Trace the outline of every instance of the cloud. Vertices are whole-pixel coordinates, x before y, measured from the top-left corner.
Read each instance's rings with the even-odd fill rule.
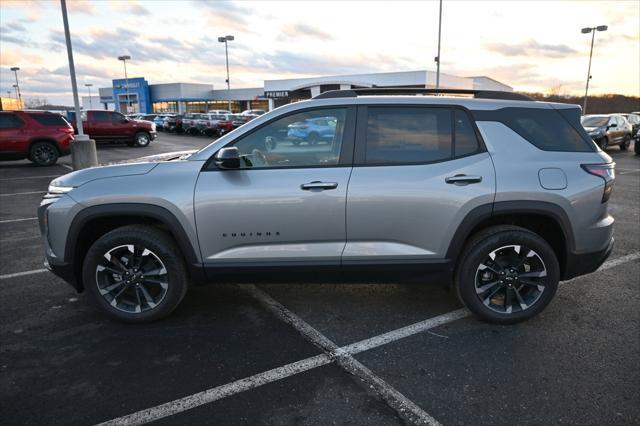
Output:
[[[140,2],[132,0],[126,1],[110,1],[109,5],[114,11],[119,12],[129,13],[133,15],[142,16],[146,16],[152,14],[149,10],[140,4]]]
[[[104,58],[112,58],[115,60],[119,55],[127,54],[131,56],[134,61],[171,60],[176,61],[181,59],[177,53],[160,45],[154,44],[146,44],[142,42],[144,39],[141,34],[131,29],[125,28],[116,28],[113,30],[108,30],[101,28],[93,28],[86,34],[81,35],[76,33],[73,40],[73,46],[74,52],[81,54],[86,55],[95,59]],[[53,28],[50,32],[52,41],[56,44],[61,46],[65,46],[64,32]]]
[[[94,5],[87,0],[69,0],[66,2],[69,13],[81,14],[94,15],[96,14],[96,9]]]
[[[22,24],[21,20],[17,21],[15,21],[6,23],[0,30],[4,34],[8,33],[23,32],[27,31],[26,27]]]
[[[222,1],[203,2],[195,1],[193,3],[196,8],[203,11],[210,26],[221,29],[221,31],[234,30],[238,30],[246,33],[251,32],[247,16],[255,16],[256,12],[245,8],[232,2]]]
[[[321,40],[326,41],[334,38],[328,33],[310,25],[302,23],[286,25],[282,30],[282,33],[278,37],[278,41],[285,41],[291,38],[295,39],[302,38],[312,38]]]
[[[541,57],[559,58],[576,55],[578,51],[566,45],[560,44],[542,44],[532,39],[531,40],[513,44],[509,44],[497,42],[491,43],[485,43],[484,47],[490,51],[505,56],[516,56]]]

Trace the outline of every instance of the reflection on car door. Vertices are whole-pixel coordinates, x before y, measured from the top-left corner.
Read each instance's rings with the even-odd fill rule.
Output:
[[[493,203],[495,188],[494,169],[489,155],[479,142],[475,128],[465,111],[456,109],[427,107],[390,107],[360,106],[359,111],[354,166],[350,180],[347,199],[347,242],[342,259],[342,265],[428,262],[445,258],[451,237],[468,212],[479,205]]]
[[[346,238],[345,215],[347,185],[350,173],[353,149],[355,107],[311,110],[279,118],[240,137],[229,144],[237,147],[241,155],[242,165],[240,169],[220,170],[214,165],[200,173],[195,190],[195,215],[201,251],[206,266],[319,265],[339,265]],[[318,145],[303,151],[288,140],[280,140],[275,149],[270,150],[267,141],[293,121],[332,114],[338,117],[340,130],[336,132],[336,138],[328,145]]]

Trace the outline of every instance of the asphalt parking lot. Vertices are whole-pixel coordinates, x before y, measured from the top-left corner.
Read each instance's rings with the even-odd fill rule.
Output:
[[[166,320],[143,326],[125,325],[106,319],[84,294],[76,294],[71,287],[42,268],[42,254],[35,214],[40,200],[52,178],[69,172],[70,156],[51,168],[36,168],[26,161],[0,163],[0,418],[3,424],[47,424],[144,423],[155,420],[162,424],[438,424],[640,424],[640,178],[640,157],[612,146],[608,151],[617,163],[617,179],[609,207],[616,219],[616,246],[609,260],[595,273],[562,284],[550,306],[540,316],[516,326],[493,326],[478,321],[462,309],[454,294],[436,286],[401,285],[274,284],[261,286],[220,284],[192,289],[176,312]],[[165,152],[204,147],[209,139],[161,134],[147,149],[115,145],[99,147],[99,160],[106,163]]]

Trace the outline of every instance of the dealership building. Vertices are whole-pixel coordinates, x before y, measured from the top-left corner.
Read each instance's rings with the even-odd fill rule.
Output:
[[[203,113],[209,110],[231,108],[235,113],[248,109],[262,109],[269,110],[285,104],[311,98],[326,91],[339,89],[400,87],[407,88],[435,88],[436,74],[432,71],[415,71],[344,75],[272,80],[265,80],[262,88],[217,89],[211,84],[189,83],[173,83],[151,84],[143,77],[113,80],[112,87],[99,89],[99,96],[83,97],[83,108],[101,108],[129,113],[137,112],[146,113],[172,112],[177,113]],[[486,76],[461,77],[440,73],[440,88],[480,90],[513,91],[512,87]]]

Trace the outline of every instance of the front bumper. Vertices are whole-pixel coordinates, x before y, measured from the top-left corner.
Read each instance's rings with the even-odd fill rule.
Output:
[[[610,255],[614,245],[614,238],[611,238],[606,248],[599,251],[579,254],[573,253],[569,253],[566,261],[564,273],[561,279],[563,280],[567,280],[594,272],[601,266]]]
[[[152,140],[156,139],[158,134],[157,131],[150,131],[149,133],[151,140]]]

